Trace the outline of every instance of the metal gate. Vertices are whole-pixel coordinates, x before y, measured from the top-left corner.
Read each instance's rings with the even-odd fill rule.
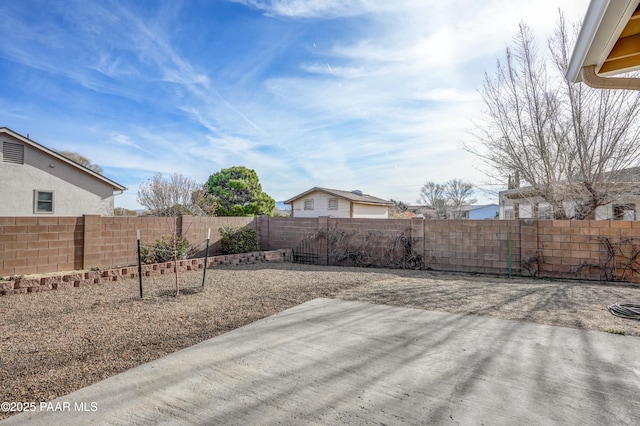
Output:
[[[318,242],[309,238],[304,238],[293,251],[294,262],[298,263],[314,265],[319,265],[319,251]]]

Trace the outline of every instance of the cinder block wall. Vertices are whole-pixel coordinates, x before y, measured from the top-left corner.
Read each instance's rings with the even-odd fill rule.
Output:
[[[258,220],[260,230],[261,248],[265,250],[274,250],[277,248],[288,248],[293,249],[299,245],[303,240],[317,232],[321,229],[326,227],[327,218],[299,218],[277,217],[270,217],[262,216]]]
[[[209,253],[211,254],[219,252],[221,236],[219,229],[226,226],[235,227],[249,227],[259,232],[257,224],[257,218],[251,217],[204,217],[182,216],[181,233],[191,243],[195,250],[194,256],[199,257],[204,256],[208,231],[211,230]],[[260,236],[258,236],[258,250],[262,250],[260,243]]]
[[[211,230],[209,253],[213,254],[219,251],[221,235],[218,229],[225,226],[238,227],[249,226],[256,230],[255,219],[251,217],[194,217],[190,216],[172,217],[107,217],[92,216],[88,217],[89,222],[94,219],[101,223],[100,236],[95,239],[101,243],[88,261],[85,255],[84,264],[94,266],[130,265],[137,263],[137,231],[140,231],[141,245],[148,245],[163,237],[167,237],[176,233],[185,237],[194,248],[195,253],[191,253],[197,257],[204,256],[208,231]],[[92,259],[96,265],[91,264]],[[91,240],[91,236],[85,240]]]
[[[640,258],[636,258],[640,252],[640,221],[552,221],[537,221],[537,229],[538,250],[544,257],[544,262],[539,266],[540,276],[549,277],[568,277],[593,280],[608,280],[615,279],[632,282],[640,282]]]
[[[374,265],[379,266],[386,266],[395,259],[390,259],[390,252],[401,243],[395,240],[404,235],[407,236],[416,236],[422,241],[423,235],[412,235],[412,224],[423,222],[423,220],[415,221],[404,219],[359,219],[337,218],[328,220],[328,224],[329,235],[338,231],[344,231],[347,233],[357,233],[358,237],[352,239],[351,243],[356,247],[360,245],[365,245],[369,259],[364,259],[366,263],[370,262]],[[339,254],[340,245],[336,246],[328,247],[329,252],[328,257],[331,261],[332,253],[332,249],[338,249]]]
[[[137,263],[137,231],[140,231],[142,245],[149,244],[164,236],[170,236],[175,232],[186,237],[195,248],[194,256],[204,255],[208,229],[211,229],[210,254],[216,253],[219,249],[220,234],[218,230],[223,226],[251,226],[257,230],[256,219],[249,217],[236,217],[232,218],[216,217],[205,218],[185,216],[176,218],[154,217],[104,217],[96,215],[86,215],[81,217],[0,217],[0,276],[34,274],[95,268],[105,269],[115,266],[133,265]]]
[[[377,246],[370,251],[376,258],[374,264],[385,265],[384,255],[393,239],[403,234],[416,238],[414,252],[421,254],[425,266],[434,270],[525,275],[535,274],[541,277],[572,278],[596,280],[614,279],[640,283],[640,260],[634,257],[640,253],[640,221],[541,221],[529,219],[509,220],[340,219],[324,217],[319,218],[241,217],[185,217],[175,218],[145,217],[105,217],[88,215],[83,217],[0,217],[0,276],[19,275],[132,265],[137,263],[136,231],[140,230],[143,246],[175,232],[186,237],[195,248],[193,255],[203,257],[208,229],[212,229],[209,256],[218,252],[220,237],[218,229],[223,226],[250,226],[258,232],[260,250],[297,249],[302,242],[312,240],[314,235],[342,230],[378,236]],[[326,264],[331,256],[325,238],[316,240],[319,264]]]
[[[85,215],[84,253],[82,262],[85,269],[97,267],[101,268],[137,264],[137,231],[140,230],[141,244],[148,244],[162,237],[171,235],[176,229],[180,230],[180,218],[150,217],[127,217],[123,216],[113,217],[106,217]]]
[[[515,274],[520,274],[521,244],[519,221],[514,220],[429,220],[424,222],[425,229],[424,256],[426,265],[434,270],[468,272],[492,273],[503,274],[510,271]]]
[[[73,270],[82,268],[84,221],[83,217],[0,217],[0,276],[17,274],[40,273],[51,272],[59,270]]]
[[[269,250],[281,249],[304,250],[303,244],[308,243],[318,255],[319,264],[326,265],[330,259],[331,249],[327,244],[327,236],[334,235],[336,231],[343,231],[347,233],[357,232],[363,235],[370,233],[379,237],[379,241],[386,243],[391,239],[406,232],[423,240],[423,220],[389,219],[354,219],[322,217],[318,218],[301,218],[261,217],[257,220],[260,231],[262,248]],[[381,257],[388,248],[379,244],[371,252]],[[416,250],[422,251],[421,244]],[[420,235],[414,235],[417,231]],[[319,234],[321,238],[316,238]]]

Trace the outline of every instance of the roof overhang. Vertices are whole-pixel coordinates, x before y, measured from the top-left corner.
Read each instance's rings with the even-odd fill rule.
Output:
[[[334,190],[320,187],[314,187],[283,202],[285,204],[292,204],[294,201],[304,197],[313,192],[323,192],[347,200],[351,203],[369,205],[393,206],[392,202],[376,198],[365,194],[359,195],[353,195],[347,191]]]
[[[75,168],[111,186],[114,190],[121,191],[128,190],[125,186],[121,185],[114,181],[82,165],[77,163],[62,155],[34,141],[29,138],[19,134],[6,127],[0,127],[0,133],[5,133],[22,142],[38,150],[67,164],[71,167]]]
[[[603,88],[640,89],[640,78],[609,78],[609,77],[633,71],[640,69],[640,0],[591,0],[572,54],[566,76],[570,82],[584,82],[592,87]]]

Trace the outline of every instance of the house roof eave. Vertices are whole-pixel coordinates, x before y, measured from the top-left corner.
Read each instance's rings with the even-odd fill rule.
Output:
[[[590,85],[595,81],[598,87],[621,88],[640,88],[640,83],[629,86],[619,87],[615,79],[609,79],[607,83],[596,80],[584,71],[593,68],[594,75],[602,79],[611,76],[635,70],[640,68],[639,50],[632,47],[638,44],[634,40],[639,37],[637,31],[638,7],[640,0],[591,0],[586,13],[572,53],[566,75],[567,79],[572,83],[584,82]],[[623,55],[618,54],[624,49]]]
[[[121,185],[114,181],[72,160],[18,133],[6,127],[0,127],[0,132],[3,132],[22,142],[55,158],[94,177],[104,182],[113,187],[114,190],[121,191],[128,190],[125,186]]]
[[[367,195],[363,194],[362,196],[355,194],[353,196],[349,196],[351,193],[344,191],[320,187],[314,187],[285,201],[284,204],[292,204],[296,200],[306,196],[313,192],[323,192],[347,200],[352,203],[358,204],[391,206],[394,204],[391,202]],[[364,199],[360,199],[359,197],[363,197]],[[367,198],[375,198],[373,199],[366,199]]]
[[[571,56],[566,76],[569,81],[574,82],[581,82],[581,72],[588,54],[592,46],[600,25],[609,5],[609,0],[592,0],[589,5]]]

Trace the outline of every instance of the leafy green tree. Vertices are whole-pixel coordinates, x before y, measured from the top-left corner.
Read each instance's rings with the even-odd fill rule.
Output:
[[[266,215],[272,216],[275,209],[275,200],[263,191],[257,175],[255,171],[242,166],[235,166],[230,168],[224,169],[210,176],[207,182],[209,193],[215,197],[216,203],[216,216],[243,216]]]

